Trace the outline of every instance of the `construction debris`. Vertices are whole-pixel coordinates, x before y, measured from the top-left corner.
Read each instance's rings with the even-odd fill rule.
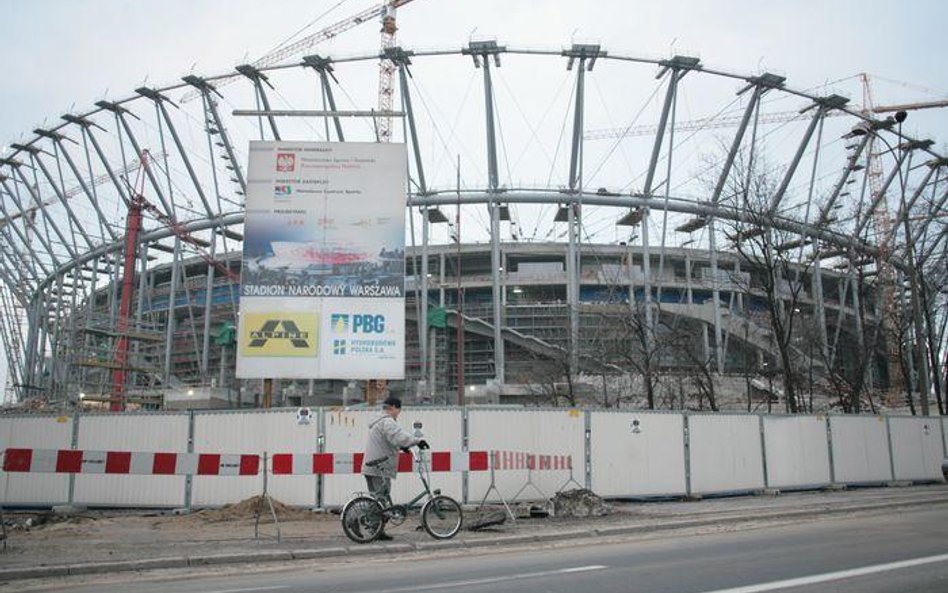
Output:
[[[499,526],[505,523],[508,515],[504,510],[486,510],[475,513],[465,521],[466,528],[470,531],[479,531],[491,527]]]
[[[602,498],[591,491],[586,489],[574,489],[557,493],[551,500],[552,514],[556,517],[598,517],[612,514],[615,510],[605,503]]]

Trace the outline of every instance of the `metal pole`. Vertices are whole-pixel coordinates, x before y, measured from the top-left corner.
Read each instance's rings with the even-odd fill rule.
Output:
[[[428,315],[429,269],[429,256],[428,252],[429,240],[429,207],[422,207],[422,246],[421,279],[421,311],[419,323],[419,338],[421,349],[421,376],[425,378],[425,397],[431,396],[432,391],[427,371],[428,363],[429,337],[427,319]]]
[[[421,296],[416,292],[416,298],[419,302],[420,308],[417,328],[420,350],[420,377],[426,376],[424,370],[427,363],[428,353],[427,317],[428,305],[428,258],[427,253],[428,231],[428,212],[426,207],[422,212],[422,230],[423,234],[421,282]],[[407,114],[407,126],[410,133],[412,150],[414,156],[418,190],[422,195],[427,193],[426,181],[419,144],[418,133],[415,120],[408,80],[407,66],[405,59],[397,59],[402,100]],[[418,279],[418,271],[415,267],[416,287]],[[431,390],[426,386],[426,396]],[[412,228],[412,240],[414,243],[414,232]]]
[[[124,109],[116,105],[108,104],[101,102],[96,104],[105,109],[113,110],[116,114],[118,120],[121,124],[135,152],[137,158],[142,159],[142,151],[135,137],[127,120],[124,115]],[[168,202],[160,185],[149,167],[143,165],[143,169],[161,203],[165,209],[165,213],[170,217],[175,217],[173,205]]]
[[[184,163],[188,174],[203,205],[209,217],[213,218],[215,215],[208,201],[204,191],[199,181],[185,149],[184,149],[176,129],[174,126],[169,114],[161,99],[154,99],[167,125],[180,156]]]
[[[209,357],[211,325],[211,317],[213,296],[215,275],[215,265],[207,265],[207,276],[205,292],[204,320],[203,329],[203,338],[201,362],[201,371],[203,382],[209,382]],[[211,259],[215,259],[217,238],[212,232],[212,237],[209,254]]]
[[[779,207],[781,201],[787,190],[797,168],[805,152],[811,138],[816,129],[826,112],[826,108],[820,105],[817,109],[811,121],[783,178],[780,185],[773,196],[769,209],[770,214],[775,213]]]
[[[709,250],[712,290],[712,298],[714,310],[715,364],[718,374],[724,374],[724,358],[722,350],[722,324],[720,308],[720,292],[715,221],[712,217],[708,223],[709,235]],[[723,169],[714,190],[711,200],[713,205],[717,205],[725,187],[748,126],[757,109],[760,98],[765,91],[759,85],[755,85],[750,99],[747,105],[725,161]],[[753,134],[756,138],[757,119],[755,118]],[[707,344],[707,328],[704,333]]]
[[[162,380],[163,378],[163,385],[167,386],[170,380],[175,324],[175,304],[178,279],[178,272],[177,267],[180,254],[180,239],[176,236],[174,244],[174,248],[172,256],[170,285],[169,292],[169,298],[167,307],[166,330],[165,356]]]
[[[458,405],[464,407],[464,337],[463,298],[461,270],[461,205],[460,182],[460,154],[457,158],[457,205],[456,222],[457,244],[457,263],[456,267],[457,281],[457,340],[457,383]]]
[[[568,250],[566,270],[568,279],[567,301],[570,315],[569,371],[572,375],[578,372],[579,330],[579,316],[581,260],[579,242],[581,238],[579,229],[582,223],[581,202],[568,205]],[[584,87],[586,67],[586,56],[579,56],[576,78],[576,85],[569,180],[570,191],[577,194],[581,201],[582,187],[582,163],[581,158],[583,146],[582,138],[584,107]]]
[[[501,293],[502,267],[501,257],[500,206],[495,195],[489,202],[490,222],[492,303],[493,307],[493,329],[495,378],[501,383],[505,383],[505,346],[502,335],[503,313]],[[490,66],[491,60],[487,53],[483,54],[483,76],[485,92],[485,110],[487,141],[488,178],[489,192],[496,195],[499,188],[494,112],[494,101]]]

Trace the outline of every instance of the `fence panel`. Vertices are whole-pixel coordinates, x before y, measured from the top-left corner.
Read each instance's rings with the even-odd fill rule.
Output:
[[[763,464],[759,417],[751,415],[736,415],[717,414],[713,415],[689,415],[691,489],[693,493],[706,494],[760,489],[764,487]]]
[[[583,412],[575,409],[557,411],[525,410],[471,410],[468,415],[470,450],[492,450],[572,456],[573,475],[580,484],[584,483],[584,457],[585,421]],[[551,496],[569,479],[570,470],[544,470],[532,472],[532,481],[546,496],[541,496],[534,488],[528,488],[521,495],[522,500],[536,500]],[[496,485],[505,498],[511,498],[527,483],[528,470],[503,470],[496,472]],[[469,475],[469,499],[473,502],[480,502],[489,488],[491,472],[476,472]],[[489,500],[496,500],[494,493]]]
[[[296,409],[276,409],[272,410],[194,413],[194,452],[201,453],[257,454],[270,453],[315,453],[318,445],[318,422],[314,417],[308,425],[298,425]],[[197,476],[193,477],[192,506],[216,506],[237,502],[262,493],[263,471],[259,475],[247,477],[221,476]],[[268,490],[273,498],[290,505],[313,506],[317,505],[315,476],[290,475],[286,476],[269,476]]]
[[[78,448],[82,450],[152,452],[186,452],[188,436],[188,414],[132,414],[80,415]],[[78,474],[75,479],[74,502],[94,506],[179,507],[184,505],[185,485],[185,476],[89,475]]]
[[[889,421],[889,431],[892,442],[892,452],[896,480],[932,480],[943,481],[941,466],[943,457],[941,423],[938,418],[924,417],[891,417]]]
[[[415,421],[423,422],[422,432],[433,450],[445,451],[452,450],[460,451],[463,445],[462,432],[462,412],[458,409],[430,409],[405,407],[398,419],[398,424],[410,432]],[[364,452],[370,421],[378,417],[380,412],[376,410],[345,411],[327,409],[325,413],[326,433],[326,451],[343,453]],[[324,479],[323,505],[336,506],[344,504],[354,493],[367,491],[365,480],[361,475],[327,475]],[[401,473],[392,485],[392,499],[397,503],[408,501],[423,489],[415,474]],[[439,488],[445,493],[460,500],[462,492],[462,473],[431,473],[431,488]]]
[[[683,418],[681,414],[591,412],[591,444],[592,490],[601,496],[647,496],[684,494],[686,490],[686,480],[684,459]],[[574,459],[575,470],[579,475],[583,466]],[[639,421],[637,429],[632,425],[635,420]]]
[[[826,430],[827,421],[825,416],[773,416],[764,418],[764,431],[768,486],[775,488],[795,488],[822,486],[831,483],[829,449]]]
[[[832,436],[833,464],[836,482],[854,484],[881,483],[892,479],[888,445],[888,436],[884,417],[857,417],[831,416],[830,423]]]
[[[63,416],[21,417],[0,417],[0,449],[4,450],[9,447],[24,448],[70,449],[72,438],[72,417]],[[14,474],[0,471],[0,502],[6,505],[32,505],[47,506],[68,502],[69,479],[68,475],[40,474]]]

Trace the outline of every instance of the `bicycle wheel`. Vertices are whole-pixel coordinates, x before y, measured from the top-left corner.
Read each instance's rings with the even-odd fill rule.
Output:
[[[437,539],[449,539],[453,537],[460,531],[463,521],[463,514],[460,504],[450,497],[443,495],[437,495],[428,500],[422,509],[421,520],[424,529],[433,537]]]
[[[343,509],[341,516],[343,531],[348,538],[357,543],[369,543],[376,539],[383,529],[383,517],[382,508],[379,502],[373,498],[366,496],[359,496],[350,500]]]

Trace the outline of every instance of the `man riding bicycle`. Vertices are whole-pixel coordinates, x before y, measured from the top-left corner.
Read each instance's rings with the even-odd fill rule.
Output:
[[[397,463],[399,451],[416,445],[421,449],[428,449],[428,443],[422,438],[414,436],[396,423],[401,410],[401,399],[390,396],[384,400],[382,414],[369,423],[369,431],[365,452],[362,473],[365,477],[370,493],[385,506],[390,506],[391,480],[397,476]],[[392,540],[391,536],[385,533],[383,528],[377,539],[382,540]]]

